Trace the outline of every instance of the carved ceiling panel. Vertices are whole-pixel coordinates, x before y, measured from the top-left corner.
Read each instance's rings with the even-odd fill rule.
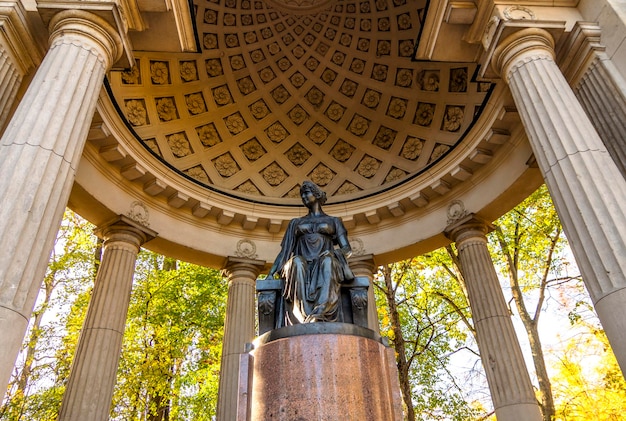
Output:
[[[165,54],[135,51],[136,67],[109,75],[112,92],[123,116],[145,146],[178,172],[202,185],[249,200],[284,199],[287,204],[297,199],[299,183],[308,178],[324,188],[333,202],[356,199],[399,184],[428,169],[460,143],[488,96],[489,85],[471,81],[476,64],[415,62],[411,60],[419,35],[426,1],[402,0],[195,0],[197,33],[201,51],[196,53]]]

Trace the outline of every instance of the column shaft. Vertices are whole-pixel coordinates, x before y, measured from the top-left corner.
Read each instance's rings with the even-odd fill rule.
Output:
[[[129,303],[136,258],[142,243],[154,237],[154,233],[135,224],[130,225],[123,218],[99,230],[104,240],[102,261],[99,268],[83,328],[81,332],[59,416],[58,421],[108,420]]]
[[[231,421],[236,419],[237,413],[238,382],[239,374],[239,359],[241,354],[245,352],[246,344],[252,342],[255,335],[255,309],[256,279],[265,262],[239,258],[228,258],[224,271],[228,278],[228,294],[221,365],[217,412],[217,421]]]
[[[0,133],[4,126],[10,110],[15,98],[22,79],[22,75],[18,71],[11,59],[5,50],[0,45]]]
[[[61,12],[51,22],[51,46],[0,141],[0,195],[3,199],[3,205],[0,209],[0,331],[4,333],[0,345],[0,385],[6,385],[25,332],[69,194],[105,72],[117,50],[114,32],[101,18],[84,12]]]
[[[476,219],[471,219],[459,223],[448,230],[450,237],[456,242],[477,337],[477,341],[498,421],[538,421],[542,419],[540,411],[506,303],[488,250],[486,237],[487,227],[484,223]]]
[[[496,61],[500,63],[501,73],[506,77],[538,163],[546,182],[599,317],[623,372],[626,372],[626,318],[623,311],[626,306],[626,198],[626,182],[554,60],[553,40],[548,32],[538,29],[524,29],[503,40],[496,51]]]
[[[576,95],[597,131],[612,158],[624,177],[626,176],[626,82],[609,59],[597,58],[583,77],[576,91]]]

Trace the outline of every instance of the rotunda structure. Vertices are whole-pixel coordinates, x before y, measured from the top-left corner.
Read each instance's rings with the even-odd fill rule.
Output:
[[[483,253],[489,224],[545,182],[551,193],[597,311],[622,368],[626,367],[626,327],[621,310],[626,302],[626,215],[622,210],[626,197],[626,99],[626,18],[618,0],[505,1],[409,0],[8,0],[0,3],[0,131],[0,194],[3,199],[0,222],[0,329],[8,334],[0,347],[0,379],[7,381],[26,328],[63,210],[67,205],[99,227],[99,233],[110,245],[111,263],[135,254],[140,245],[173,257],[225,270],[230,285],[220,402],[221,420],[230,420],[236,386],[238,357],[254,334],[254,279],[271,265],[289,221],[305,212],[298,193],[301,182],[311,180],[327,192],[326,213],[342,218],[351,238],[353,271],[371,279],[376,265],[411,257],[454,241],[465,246],[467,267],[476,261],[475,288],[491,288],[496,304],[470,298],[473,312],[491,312],[504,321],[495,291],[489,260]],[[495,371],[490,383],[499,418],[512,419],[506,408],[536,416],[526,379],[512,385],[502,383],[508,374]],[[524,379],[528,377],[514,335],[509,338],[508,321],[485,329],[507,338],[498,358]],[[87,397],[72,395],[72,403],[64,403],[64,418],[100,419],[78,410]],[[126,289],[132,284],[132,265],[125,263],[119,274],[102,274],[102,283],[113,278]],[[493,391],[499,388],[518,388],[513,402]],[[496,339],[485,332],[479,345],[488,350]],[[123,331],[123,319],[108,322]],[[109,300],[105,287],[98,300]],[[106,409],[107,393],[99,396]]]

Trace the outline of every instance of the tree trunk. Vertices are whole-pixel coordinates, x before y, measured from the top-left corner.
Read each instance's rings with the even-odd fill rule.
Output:
[[[395,350],[401,390],[406,409],[406,421],[415,421],[415,410],[412,401],[412,396],[409,375],[409,364],[407,361],[404,336],[401,329],[399,313],[397,307],[395,297],[395,290],[393,284],[390,265],[383,266],[383,272],[385,284],[385,294],[389,311],[391,326],[394,336],[392,343]]]

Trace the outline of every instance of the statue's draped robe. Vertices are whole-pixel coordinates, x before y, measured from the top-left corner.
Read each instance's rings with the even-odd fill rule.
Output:
[[[286,324],[320,321],[338,321],[340,304],[340,283],[353,280],[354,276],[341,250],[335,248],[341,238],[347,238],[347,232],[340,218],[324,215],[309,215],[291,220],[281,244],[281,251],[277,257],[275,266],[282,269],[282,276],[285,281],[283,293],[286,303]]]

